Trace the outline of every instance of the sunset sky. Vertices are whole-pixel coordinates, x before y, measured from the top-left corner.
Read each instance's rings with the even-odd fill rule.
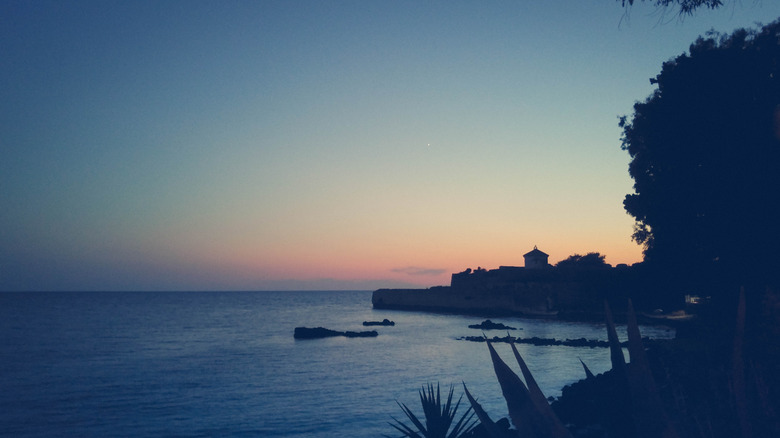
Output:
[[[470,268],[523,264],[522,255],[537,245],[554,263],[574,253],[601,252],[610,264],[641,262],[641,248],[631,241],[633,219],[623,211],[622,200],[632,190],[627,153],[621,150],[618,116],[631,114],[633,102],[644,99],[654,90],[648,79],[659,73],[662,62],[683,53],[697,37],[712,28],[724,32],[780,18],[780,1],[731,2],[716,11],[702,10],[684,20],[641,3],[626,12],[617,1],[226,1],[5,1],[0,9],[0,290],[221,290],[358,289],[449,284],[450,274]]]

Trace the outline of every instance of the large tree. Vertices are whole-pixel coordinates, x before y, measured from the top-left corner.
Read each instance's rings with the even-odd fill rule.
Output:
[[[633,239],[644,246],[645,262],[688,273],[716,272],[727,273],[737,281],[766,280],[780,272],[780,20],[757,30],[738,30],[730,35],[708,34],[690,46],[689,52],[664,63],[661,71],[651,82],[658,87],[646,100],[635,104],[633,117],[621,117],[620,125],[623,129],[622,146],[631,156],[629,171],[634,181],[634,194],[627,195],[624,204],[626,211],[637,219]]]

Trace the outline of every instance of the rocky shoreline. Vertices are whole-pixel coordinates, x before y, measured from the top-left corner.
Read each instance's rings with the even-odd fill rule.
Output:
[[[473,315],[489,318],[502,317],[517,317],[535,319],[547,319],[559,321],[584,322],[603,322],[605,317],[603,310],[603,300],[599,302],[599,307],[590,306],[570,307],[548,310],[540,306],[530,307],[517,304],[520,300],[514,294],[494,292],[488,293],[475,293],[446,286],[438,286],[426,289],[379,289],[372,293],[372,305],[374,309],[389,310],[416,311],[446,314]],[[640,313],[637,316],[639,323],[645,325],[661,325],[676,328],[689,324],[696,316],[678,310],[674,312]],[[626,323],[625,308],[617,308],[614,313],[615,321],[619,323]]]
[[[507,335],[503,337],[495,336],[491,338],[487,338],[484,336],[465,336],[456,338],[456,340],[461,340],[473,342],[509,343],[525,344],[537,346],[563,346],[578,347],[601,348],[609,348],[610,345],[608,341],[593,340],[589,340],[585,338],[571,339],[565,339],[561,340],[554,338],[545,338],[533,337],[529,338],[515,337]],[[650,338],[644,337],[642,342],[649,344],[653,342]],[[619,344],[623,347],[628,347],[628,342],[623,342]]]

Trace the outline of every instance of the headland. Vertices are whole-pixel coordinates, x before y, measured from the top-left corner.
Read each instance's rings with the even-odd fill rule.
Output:
[[[515,316],[585,321],[590,320],[603,321],[604,300],[610,300],[619,314],[626,297],[632,297],[638,308],[649,315],[656,311],[656,322],[668,322],[656,310],[662,308],[666,311],[679,310],[685,304],[664,302],[656,299],[646,299],[642,278],[645,274],[640,266],[619,265],[615,267],[605,264],[597,266],[553,266],[547,263],[547,255],[536,248],[525,255],[525,267],[505,266],[490,270],[480,268],[452,274],[450,286],[436,286],[424,289],[380,289],[373,292],[372,299],[373,308],[380,309],[411,310],[492,316]]]

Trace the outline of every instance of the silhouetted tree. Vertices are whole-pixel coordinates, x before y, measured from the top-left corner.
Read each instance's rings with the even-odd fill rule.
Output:
[[[639,0],[643,2],[648,1],[653,2],[656,6],[663,7],[679,7],[679,15],[691,15],[697,8],[704,7],[714,9],[723,5],[722,0]],[[621,1],[623,6],[630,6],[634,4],[634,0],[617,0]]]
[[[647,100],[635,104],[632,118],[621,117],[622,146],[631,156],[629,172],[634,181],[634,194],[627,195],[624,202],[625,210],[637,219],[633,239],[644,246],[645,262],[690,278],[692,274],[711,273],[728,273],[734,281],[768,280],[780,266],[780,97],[780,20],[757,30],[739,29],[730,35],[710,34],[691,45],[688,53],[664,63],[660,74],[650,81],[658,87]]]
[[[556,264],[556,267],[563,268],[579,268],[584,269],[609,267],[611,266],[605,262],[605,256],[597,252],[590,252],[585,255],[574,254]]]

